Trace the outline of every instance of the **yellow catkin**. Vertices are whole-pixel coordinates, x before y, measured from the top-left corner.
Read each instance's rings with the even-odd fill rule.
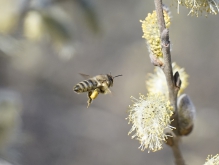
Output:
[[[164,130],[172,130],[173,128],[170,124],[171,122],[170,117],[172,116],[173,112],[173,108],[165,95],[157,93],[155,94],[150,94],[150,93],[146,96],[140,94],[139,98],[137,99],[133,97],[131,97],[133,103],[129,108],[128,113],[129,111],[129,116],[126,118],[128,119],[130,124],[132,124],[132,127],[128,134],[132,134],[132,139],[136,139],[139,140],[140,144],[139,150],[140,148],[143,152],[146,148],[147,149],[154,152],[159,150],[162,149],[162,144],[166,141],[167,137]]]
[[[203,165],[219,165],[219,154],[218,154],[214,156],[210,155],[208,157],[206,160],[207,160],[205,164]]]
[[[215,15],[218,14],[219,9],[218,4],[219,6],[219,1],[217,0],[177,0],[178,6],[178,14],[179,12],[179,5],[185,6],[186,8],[190,9],[190,11],[188,15],[196,15],[198,18],[199,13],[201,13],[201,14],[205,12],[207,16],[208,13]]]
[[[166,79],[163,73],[162,69],[161,69],[158,67],[156,67],[153,74],[149,74],[146,83],[146,87],[149,93],[155,93],[159,92],[168,95],[168,87],[166,83]],[[180,77],[180,78],[182,82],[180,89],[178,93],[179,95],[182,94],[188,85],[188,77],[189,77],[187,73],[186,73],[184,68],[182,68],[179,66],[174,62],[172,65],[173,73],[177,72],[178,70]]]
[[[162,52],[160,36],[160,32],[159,27],[157,21],[157,16],[156,11],[153,11],[152,15],[150,12],[148,15],[145,19],[146,20],[141,21],[142,23],[142,28],[143,34],[142,38],[144,38],[148,41],[147,42],[149,48],[149,52],[153,54],[152,55],[157,57],[161,57],[163,56]],[[169,28],[170,24],[170,18],[169,13],[165,10],[163,10],[166,27],[167,28]]]

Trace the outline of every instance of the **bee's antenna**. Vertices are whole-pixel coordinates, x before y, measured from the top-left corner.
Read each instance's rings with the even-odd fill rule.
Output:
[[[118,76],[114,76],[113,79],[116,77],[123,76],[121,75],[116,75]]]

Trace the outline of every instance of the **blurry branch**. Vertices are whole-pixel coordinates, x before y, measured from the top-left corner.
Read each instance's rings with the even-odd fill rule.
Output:
[[[44,0],[34,1],[26,0],[18,1],[18,6],[15,2],[15,0],[8,0],[7,3],[1,3],[1,9],[3,9],[7,16],[0,16],[0,33],[3,35],[7,35],[13,37],[19,41],[24,35],[28,41],[32,41],[36,43],[51,43],[52,48],[63,58],[68,59],[74,55],[75,51],[76,36],[77,32],[75,27],[78,23],[74,19],[75,14],[77,17],[77,14],[72,13],[71,14],[72,10],[66,10],[66,6],[75,5],[71,7],[80,6],[79,12],[81,11],[83,16],[82,20],[88,24],[85,28],[89,28],[95,33],[99,32],[100,28],[96,12],[94,7],[90,1],[80,0],[65,0],[61,1],[51,0]],[[4,50],[5,48],[0,47],[1,50]],[[73,12],[77,12],[77,10],[73,10]],[[13,44],[9,46],[13,48]]]
[[[26,16],[25,18],[24,25],[24,32],[26,36],[30,39],[37,40],[43,40],[47,39],[44,37],[49,37],[52,41],[56,43],[58,42],[63,43],[71,41],[73,38],[73,32],[74,26],[67,14],[60,8],[58,7],[50,7],[46,10],[38,9],[29,11]]]
[[[74,3],[72,2],[76,2],[79,6],[84,15],[85,21],[87,22],[88,26],[92,31],[96,33],[100,31],[100,28],[98,19],[97,14],[95,8],[90,0],[51,0],[51,3],[59,3],[68,2],[68,1],[73,3],[74,6]]]
[[[162,0],[154,0],[157,15],[158,23],[160,29],[161,39],[161,43],[164,61],[164,65],[162,66],[166,79],[169,92],[169,99],[174,109],[174,112],[172,126],[176,128],[174,132],[176,136],[177,137],[172,138],[173,142],[172,150],[173,150],[176,165],[185,165],[181,152],[178,146],[179,144],[178,138],[179,132],[178,134],[179,129],[178,120],[177,101],[177,95],[181,84],[180,79],[178,72],[173,76],[173,73],[171,63],[172,65],[171,58],[170,49],[169,32],[166,28],[164,19],[162,3]]]
[[[52,17],[51,16],[46,14],[42,14],[43,17],[45,22],[47,25],[47,27],[46,27],[48,31],[49,32],[53,35],[56,36],[54,35],[59,35],[61,40],[63,39],[63,40],[67,39],[65,40],[70,40],[72,37],[73,39],[73,37],[69,31],[68,26],[64,26],[66,25],[56,20]]]
[[[86,22],[88,23],[89,29],[90,27],[92,31],[93,29],[93,32],[99,32],[100,28],[98,21],[98,19],[95,8],[92,4],[93,3],[89,0],[70,0],[72,2],[76,2],[80,7],[84,14]],[[68,0],[53,0],[53,2],[59,2],[68,1]]]
[[[75,0],[81,7],[82,11],[83,10],[85,17],[86,20],[90,28],[95,32],[99,32],[100,30],[100,29],[96,13],[94,7],[90,1],[88,0]]]

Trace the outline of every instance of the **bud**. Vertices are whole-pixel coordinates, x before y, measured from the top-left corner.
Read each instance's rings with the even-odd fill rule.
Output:
[[[195,108],[191,100],[188,95],[184,94],[182,94],[179,98],[178,96],[177,106],[178,108],[179,130],[180,135],[187,135],[191,132],[193,128],[194,120],[196,112]]]
[[[168,95],[168,89],[165,76],[161,68],[157,67],[156,67],[153,74],[149,74],[149,78],[146,82],[146,87],[148,91],[148,92],[153,93],[162,93]],[[188,85],[188,75],[185,71],[185,69],[180,67],[174,62],[173,64],[172,62],[173,73],[174,73],[178,72],[180,77],[181,82],[180,87],[180,89],[178,93],[180,95],[185,89]]]

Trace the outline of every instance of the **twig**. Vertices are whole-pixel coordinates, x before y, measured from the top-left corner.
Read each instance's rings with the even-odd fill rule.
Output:
[[[175,139],[174,144],[172,147],[172,149],[175,159],[175,164],[178,165],[185,165],[185,163],[182,156],[181,152],[179,148],[179,139]]]
[[[154,0],[157,15],[158,23],[160,29],[161,39],[161,43],[163,56],[164,64],[162,67],[164,73],[166,78],[169,94],[169,98],[170,102],[174,109],[173,122],[170,124],[177,129],[174,130],[175,135],[173,144],[172,149],[175,159],[175,164],[178,165],[185,165],[181,152],[178,145],[179,145],[178,137],[179,135],[178,130],[179,132],[178,120],[177,101],[177,95],[180,87],[181,81],[178,72],[173,76],[172,66],[170,48],[169,33],[168,29],[166,29],[163,12],[162,1],[163,0]]]
[[[169,94],[169,98],[170,102],[173,107],[174,111],[173,119],[172,126],[176,128],[174,131],[174,132],[176,136],[180,133],[178,133],[179,129],[177,129],[178,127],[178,119],[177,102],[177,96],[179,89],[179,88],[176,84],[179,79],[179,74],[176,80],[174,78],[172,70],[172,66],[170,48],[169,36],[169,32],[168,29],[164,29],[161,34],[161,38],[162,50],[163,54],[164,64],[162,67],[164,73],[166,78]]]
[[[174,109],[174,116],[177,116],[177,108],[176,104],[177,100],[177,96],[178,90],[175,90],[175,84],[173,76],[172,68],[171,63],[170,45],[169,38],[169,33],[167,29],[166,28],[163,13],[162,0],[154,0],[155,4],[156,11],[158,20],[158,24],[160,28],[161,35],[161,39],[163,56],[164,64],[162,67],[164,73],[166,78],[169,94],[169,99]],[[176,127],[178,122],[176,121],[179,120],[174,118],[174,121],[173,126]],[[178,135],[177,131],[176,134],[177,135]]]

